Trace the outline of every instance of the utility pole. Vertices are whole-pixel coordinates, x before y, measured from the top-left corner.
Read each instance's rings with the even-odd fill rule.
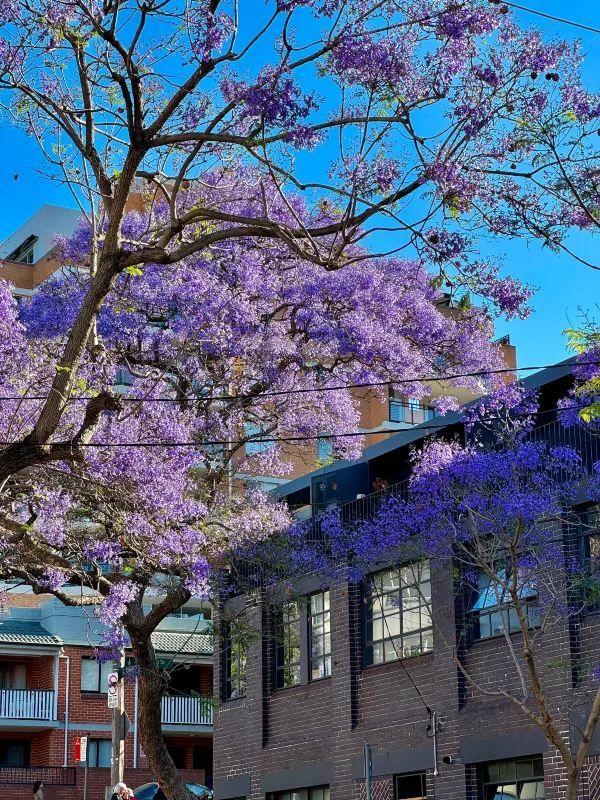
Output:
[[[125,657],[124,650],[121,648],[119,659],[114,662],[113,667],[114,672],[118,673],[119,678],[116,687],[116,702],[112,709],[112,745],[111,768],[111,782],[112,786],[123,781],[124,773],[124,724],[125,714],[124,691],[124,679]]]

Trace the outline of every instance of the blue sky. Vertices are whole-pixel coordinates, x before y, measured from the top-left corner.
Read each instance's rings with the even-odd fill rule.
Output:
[[[523,366],[548,364],[567,356],[563,329],[577,323],[580,311],[595,312],[600,318],[600,309],[594,305],[600,302],[600,273],[575,262],[566,255],[557,256],[537,245],[514,241],[495,246],[493,251],[505,257],[508,272],[540,288],[534,299],[534,313],[525,321],[498,322],[497,335],[509,334],[517,347],[519,364]],[[73,206],[73,201],[67,189],[43,177],[44,163],[33,140],[27,138],[23,132],[1,121],[0,126],[0,201],[0,241],[7,236],[42,204],[49,203]],[[587,55],[584,70],[587,86],[600,92],[600,34],[589,33],[524,12],[515,12],[523,24],[534,24],[550,37],[581,38]],[[595,0],[579,0],[566,4],[560,0],[523,0],[522,4],[528,7],[600,28],[600,3]],[[570,245],[596,263],[600,263],[598,240],[583,234],[573,237]]]

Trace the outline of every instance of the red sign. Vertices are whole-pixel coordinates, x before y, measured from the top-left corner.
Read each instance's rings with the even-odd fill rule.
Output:
[[[76,737],[74,743],[74,758],[75,762],[81,762],[81,737]]]

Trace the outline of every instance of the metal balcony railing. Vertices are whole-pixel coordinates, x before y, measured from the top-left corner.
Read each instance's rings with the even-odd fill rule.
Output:
[[[337,513],[344,526],[351,526],[353,523],[373,519],[384,502],[396,497],[407,500],[409,495],[409,480],[405,480],[380,490],[331,507],[325,511],[313,508],[316,513],[304,522],[307,542],[315,544],[327,541],[326,522],[328,511]],[[587,474],[591,475],[595,464],[600,462],[600,435],[596,435],[580,426],[564,427],[558,419],[535,428],[526,435],[526,439],[535,442],[547,442],[550,447],[568,447],[574,449],[579,455],[583,469]],[[250,562],[238,561],[235,565],[236,576],[254,586],[259,586],[263,577],[261,565]],[[563,479],[570,478],[565,469]]]
[[[167,695],[162,698],[161,711],[161,720],[163,724],[200,725],[213,725],[213,702],[211,697],[207,697],[191,695]]]
[[[389,421],[399,423],[406,423],[410,425],[417,425],[429,420],[436,416],[435,408],[421,406],[415,403],[410,403],[394,398],[389,398]]]
[[[591,432],[580,426],[564,427],[558,419],[535,428],[526,435],[526,439],[538,443],[546,442],[550,447],[569,447],[579,454],[584,471],[591,475],[595,464],[600,462],[600,436]],[[370,493],[351,501],[339,504],[336,509],[344,526],[357,521],[372,519],[380,508],[382,503],[394,497],[408,499],[410,481],[406,480],[376,492]],[[321,513],[308,520],[308,541],[319,541],[323,538]],[[565,469],[562,479],[570,478]]]
[[[1,689],[0,694],[0,720],[46,720],[50,721],[56,719],[55,708],[55,690],[27,690]]]

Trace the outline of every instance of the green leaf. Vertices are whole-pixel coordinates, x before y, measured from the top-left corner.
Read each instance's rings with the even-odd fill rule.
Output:
[[[124,269],[124,271],[128,274],[134,276],[141,276],[143,275],[143,271],[140,267],[136,266],[130,266]]]

